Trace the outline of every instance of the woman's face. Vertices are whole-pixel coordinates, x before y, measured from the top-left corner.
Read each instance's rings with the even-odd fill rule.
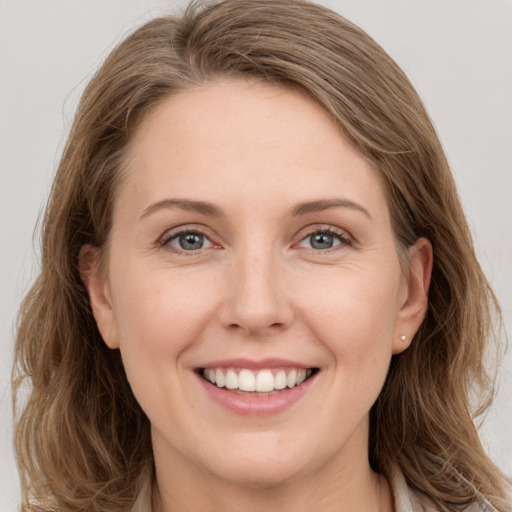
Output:
[[[326,113],[312,101],[295,92],[259,83],[224,79],[169,97],[144,120],[131,143],[122,185],[115,202],[107,271],[94,267],[87,283],[95,316],[104,339],[112,349],[119,346],[132,390],[151,422],[157,469],[168,465],[190,475],[204,475],[246,485],[273,485],[332,468],[349,461],[352,467],[366,463],[369,410],[382,389],[392,354],[403,350],[418,327],[425,309],[422,300],[424,256],[419,257],[419,272],[403,273],[399,262],[384,193],[373,166],[350,145]],[[423,246],[412,251],[412,255],[426,253]]]

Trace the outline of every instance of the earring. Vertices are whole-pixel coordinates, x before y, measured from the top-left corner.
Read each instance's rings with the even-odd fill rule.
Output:
[[[405,335],[402,335],[400,336],[401,340],[405,342],[407,338],[406,337]]]

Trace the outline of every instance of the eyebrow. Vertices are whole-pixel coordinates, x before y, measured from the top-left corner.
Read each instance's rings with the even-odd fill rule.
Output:
[[[158,210],[171,208],[175,207],[185,211],[191,211],[205,216],[218,217],[224,216],[224,212],[217,206],[212,203],[204,201],[199,201],[187,199],[165,199],[154,203],[145,209],[139,219],[141,220]]]
[[[293,208],[292,215],[295,216],[305,215],[323,211],[333,208],[338,208],[340,207],[355,210],[361,212],[371,220],[372,218],[368,210],[359,204],[350,200],[334,198],[335,199],[327,199],[300,203]]]
[[[214,217],[221,217],[225,216],[223,210],[214,204],[209,202],[186,199],[171,199],[169,198],[153,203],[145,209],[139,219],[140,220],[161,209],[178,208],[185,211],[191,211],[205,216]],[[368,210],[359,204],[350,200],[335,198],[333,199],[325,199],[299,203],[291,211],[291,216],[300,216],[323,211],[334,208],[346,208],[358,211],[362,213],[370,219],[372,218]]]

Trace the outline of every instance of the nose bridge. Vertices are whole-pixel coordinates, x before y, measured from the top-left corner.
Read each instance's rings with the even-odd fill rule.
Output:
[[[253,335],[266,333],[284,327],[290,323],[292,316],[291,306],[287,300],[286,293],[282,285],[283,271],[281,263],[276,251],[272,244],[254,244],[248,244],[236,256],[231,266],[229,279],[231,283],[229,297],[225,305],[224,318],[224,324],[229,328],[237,327]]]

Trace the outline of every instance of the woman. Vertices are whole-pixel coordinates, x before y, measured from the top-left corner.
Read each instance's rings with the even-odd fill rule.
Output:
[[[419,98],[397,65],[361,30],[330,11],[303,1],[228,1],[189,9],[182,18],[154,19],[129,37],[111,54],[86,89],[60,165],[45,219],[42,272],[24,304],[18,337],[15,389],[28,376],[32,391],[18,419],[16,439],[26,510],[369,510],[509,510],[505,479],[482,450],[471,416],[489,404],[491,380],[482,362],[498,306],[478,263],[443,151]]]

